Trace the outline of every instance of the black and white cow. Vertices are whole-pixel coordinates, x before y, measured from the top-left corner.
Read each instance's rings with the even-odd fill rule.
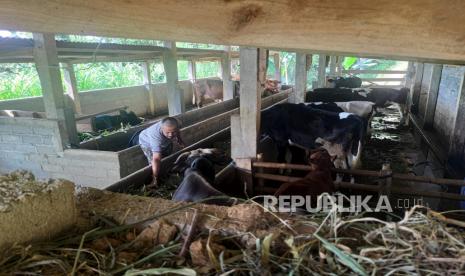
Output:
[[[306,102],[338,102],[361,101],[365,101],[374,103],[373,108],[381,107],[385,107],[391,104],[395,104],[398,107],[402,117],[401,120],[402,125],[405,121],[407,96],[409,92],[408,88],[395,89],[389,88],[363,88],[355,89],[333,88],[318,88],[306,94]]]
[[[261,134],[268,136],[274,140],[278,147],[278,151],[282,152],[288,144],[298,145],[309,150],[322,146],[335,158],[335,166],[341,168],[346,168],[351,166],[351,161],[348,155],[358,155],[360,151],[360,145],[363,140],[366,129],[364,120],[358,116],[354,114],[344,112],[336,113],[310,107],[303,104],[294,104],[286,103],[273,106],[263,111],[261,118]]]
[[[184,176],[182,181],[179,185],[174,194],[172,200],[177,201],[194,202],[211,197],[220,196],[226,197],[226,195],[222,192],[213,187],[215,179],[215,171],[214,166],[215,164],[224,165],[232,160],[223,153],[223,152],[217,149],[198,149],[181,154],[175,162],[172,171],[175,172],[183,172]],[[208,204],[225,205],[231,205],[234,201],[231,199],[221,199],[211,199],[203,202]]]

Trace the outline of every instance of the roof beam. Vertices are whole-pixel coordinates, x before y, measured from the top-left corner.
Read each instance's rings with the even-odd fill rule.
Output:
[[[388,0],[309,0],[305,1],[271,0],[237,1],[207,0],[200,5],[188,0],[173,1],[163,0],[158,1],[146,0],[131,1],[123,0],[83,0],[78,2],[63,0],[4,0],[0,6],[0,26],[6,29],[26,31],[95,35],[102,36],[186,41],[192,42],[288,49],[292,50],[305,49],[317,53],[322,50],[328,54],[363,56],[367,55],[392,58],[426,60],[449,63],[465,63],[465,17],[462,12],[465,8],[465,1],[453,0]]]

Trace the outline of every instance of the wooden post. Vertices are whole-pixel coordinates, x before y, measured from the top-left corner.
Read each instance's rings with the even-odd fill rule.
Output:
[[[336,76],[342,76],[343,66],[344,57],[343,56],[339,56],[337,57],[336,68]]]
[[[258,81],[262,91],[263,91],[265,82],[267,78],[268,59],[269,55],[269,51],[265,49],[261,48],[259,48],[258,52],[259,56],[258,65]]]
[[[229,46],[225,46],[225,53],[222,58],[221,63],[222,72],[223,88],[223,100],[229,100],[234,98],[234,89],[233,84],[231,78],[231,65],[230,52],[230,48]]]
[[[72,100],[74,104],[75,111],[79,114],[82,114],[82,110],[79,96],[78,92],[77,85],[74,68],[73,69],[73,64],[69,63],[64,63],[63,66],[64,80],[65,82],[66,92],[68,95]]]
[[[435,114],[441,78],[443,65],[435,64],[433,67],[431,79],[429,87],[425,112],[423,126],[423,128],[427,129],[431,129],[433,126],[434,116]]]
[[[188,77],[192,84],[193,83],[196,81],[196,61],[195,59],[191,59],[189,60],[188,61]]]
[[[77,134],[76,125],[74,115],[74,108],[67,106],[65,100],[58,59],[55,38],[54,34],[48,33],[33,33],[34,45],[34,51],[33,49],[34,58],[42,89],[46,116],[49,119],[53,119],[58,121],[60,125],[60,137],[64,148],[71,144],[78,145],[79,141]]]
[[[149,111],[151,115],[155,115],[155,101],[154,92],[152,88],[150,64],[148,61],[145,61],[141,63],[143,75],[143,82],[146,90],[148,94],[149,102]]]
[[[246,170],[251,171],[252,167],[252,161],[257,155],[258,138],[260,127],[261,98],[258,80],[259,52],[258,48],[244,47],[240,47],[240,73],[241,77],[240,94],[240,114],[231,116],[231,156],[238,167]]]
[[[290,98],[291,99],[289,99],[291,103],[301,103],[305,101],[305,95],[307,79],[307,63],[306,54],[302,53],[296,53],[295,82],[295,87],[294,92]]]
[[[420,97],[422,80],[423,79],[424,63],[417,63],[416,65],[415,76],[413,84],[412,95],[411,101],[411,105],[417,105],[418,107]]]
[[[414,78],[415,72],[414,63],[411,61],[408,62],[407,72],[405,76],[405,81],[404,86],[407,87],[411,87]]]
[[[277,53],[275,53],[273,57],[274,61],[275,71],[275,80],[280,81],[281,81],[280,59],[280,55],[279,52]]]
[[[326,87],[326,55],[322,54],[319,54],[318,74],[318,87],[323,88],[321,87]]]
[[[169,115],[172,116],[179,114],[184,113],[185,109],[184,98],[183,94],[184,94],[183,90],[179,87],[178,80],[177,62],[176,51],[176,42],[164,42],[165,47],[169,49],[163,52],[163,62],[166,75],[167,89],[167,94]]]
[[[456,116],[452,136],[451,134],[449,153],[449,163],[455,168],[459,168],[463,167],[463,161],[465,138],[465,84],[465,73],[462,77],[458,98],[458,102],[456,110]]]
[[[337,60],[337,56],[333,56],[335,55],[331,56],[330,55],[329,72],[329,76],[334,77],[336,74]]]

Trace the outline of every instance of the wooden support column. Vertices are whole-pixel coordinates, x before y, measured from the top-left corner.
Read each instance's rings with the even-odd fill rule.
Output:
[[[155,100],[154,93],[152,85],[151,76],[150,64],[148,61],[144,61],[141,65],[142,66],[143,78],[143,82],[146,90],[148,94],[149,104],[149,111],[151,115],[155,115]]]
[[[193,84],[196,80],[196,60],[194,59],[190,59],[188,62],[188,77],[189,79]]]
[[[407,72],[405,76],[405,81],[404,86],[407,87],[411,87],[414,77],[415,73],[414,62],[410,61],[408,63]]]
[[[258,48],[240,47],[240,73],[241,77],[240,94],[240,114],[231,116],[231,154],[238,167],[251,171],[251,161],[257,156],[258,138],[260,127],[261,93],[260,85],[258,81],[259,65],[259,52]]]
[[[337,60],[337,56],[330,56],[329,71],[329,76],[333,77],[336,76]]]
[[[322,54],[319,54],[318,74],[318,87],[321,88],[326,86],[326,55]]]
[[[336,76],[342,76],[343,66],[344,56],[339,56],[337,57],[336,68]]]
[[[258,51],[259,56],[258,65],[258,81],[261,88],[261,92],[263,91],[265,82],[267,78],[268,59],[269,55],[269,51],[265,49],[261,48]]]
[[[275,70],[275,80],[280,81],[281,81],[281,75],[280,60],[280,56],[279,52],[273,55]]]
[[[449,152],[449,164],[456,168],[463,169],[465,142],[465,79],[465,73],[462,77],[458,98],[458,103],[456,109],[456,116],[452,134],[451,136]]]
[[[184,98],[184,91],[179,87],[178,80],[177,60],[176,53],[176,42],[164,42],[164,46],[169,49],[163,52],[163,62],[166,75],[167,89],[167,95],[169,115],[172,116],[179,114],[184,113],[185,109]]]
[[[418,106],[420,98],[422,79],[423,79],[424,63],[417,63],[416,66],[415,72],[415,76],[412,86],[413,84],[412,92],[411,105],[417,105],[418,108]]]
[[[305,101],[305,95],[307,80],[307,63],[306,54],[302,53],[296,53],[296,57],[295,80],[295,85],[294,92],[290,98],[290,102],[295,103],[301,103]]]
[[[431,79],[429,87],[425,112],[423,126],[423,128],[427,129],[431,129],[433,126],[434,118],[438,96],[440,83],[441,79],[443,65],[435,64],[433,67]]]
[[[55,38],[54,34],[50,33],[33,33],[34,47],[34,58],[42,89],[44,103],[46,116],[49,119],[53,119],[58,121],[60,126],[60,136],[63,147],[68,147],[71,145],[78,145],[79,143],[74,115],[74,107],[66,105],[64,94],[57,53]]]
[[[71,99],[72,99],[76,113],[81,114],[82,114],[82,110],[79,96],[78,92],[76,79],[75,72],[73,66],[73,64],[69,63],[64,63],[63,66],[63,71],[66,90],[66,92]]]
[[[223,86],[223,100],[229,100],[234,98],[234,91],[233,84],[231,78],[231,65],[230,52],[230,48],[229,46],[225,46],[225,53],[222,58],[221,61],[222,74]]]

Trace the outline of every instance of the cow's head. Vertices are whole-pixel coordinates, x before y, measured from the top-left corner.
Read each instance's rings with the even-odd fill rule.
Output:
[[[312,171],[323,170],[327,170],[333,167],[333,161],[327,150],[323,148],[317,148],[319,149],[312,150],[310,151],[308,159]]]
[[[206,149],[198,149],[183,153],[179,155],[176,161],[175,161],[171,170],[173,172],[183,172],[186,168],[191,167],[194,161],[199,158],[204,158],[208,160],[214,164],[221,165],[226,165],[231,162],[231,158],[226,155],[222,150],[214,148],[208,148]]]

